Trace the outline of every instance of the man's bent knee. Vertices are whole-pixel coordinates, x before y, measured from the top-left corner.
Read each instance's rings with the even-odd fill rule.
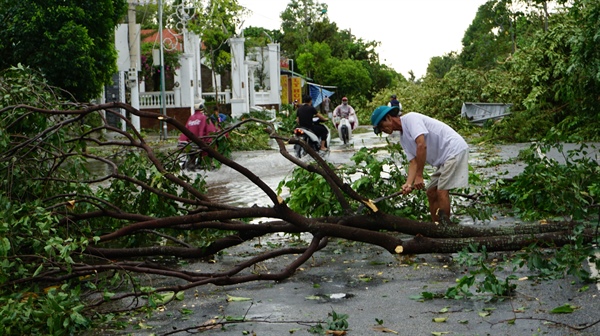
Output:
[[[426,190],[426,194],[428,198],[428,199],[437,198],[438,194],[438,189],[435,187],[431,187]]]

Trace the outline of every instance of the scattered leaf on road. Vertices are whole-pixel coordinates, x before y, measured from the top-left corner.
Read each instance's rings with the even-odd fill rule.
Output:
[[[378,331],[385,333],[387,333],[400,334],[396,331],[392,330],[385,327],[379,326],[375,326],[374,325],[373,330]]]
[[[228,295],[227,296],[227,302],[238,302],[245,301],[249,301],[253,300],[250,298],[240,297],[236,297]]]
[[[327,330],[325,334],[328,335],[341,336],[346,335],[346,331],[340,330]]]
[[[564,304],[564,305],[557,307],[551,310],[550,313],[554,314],[567,313],[571,313],[576,309],[579,307],[568,304]]]

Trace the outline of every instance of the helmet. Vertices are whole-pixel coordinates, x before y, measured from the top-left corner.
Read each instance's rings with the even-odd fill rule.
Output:
[[[396,99],[398,97],[394,94],[392,94],[391,97],[392,99]]]
[[[384,119],[386,115],[395,109],[399,109],[398,108],[397,106],[378,106],[373,112],[371,116],[371,122],[374,127],[374,131],[376,135],[377,134],[381,133],[378,127],[379,123]]]

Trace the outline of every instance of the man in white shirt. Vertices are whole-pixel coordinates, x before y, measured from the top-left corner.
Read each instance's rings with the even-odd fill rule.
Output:
[[[468,144],[456,131],[443,122],[416,112],[399,115],[399,108],[395,106],[380,106],[371,114],[371,122],[377,135],[381,132],[390,134],[394,131],[400,131],[400,143],[409,161],[409,170],[406,182],[402,187],[403,194],[408,194],[414,189],[425,189],[423,174],[424,164],[428,163],[438,169],[431,177],[430,182],[426,189],[431,216],[434,222],[439,222],[440,218],[439,213],[440,209],[449,219],[451,207],[449,193],[449,189],[468,187]]]

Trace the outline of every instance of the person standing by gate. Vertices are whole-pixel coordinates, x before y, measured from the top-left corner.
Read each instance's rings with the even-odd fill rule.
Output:
[[[332,116],[330,112],[330,99],[328,96],[324,96],[322,103],[322,107],[324,112],[330,119]]]

